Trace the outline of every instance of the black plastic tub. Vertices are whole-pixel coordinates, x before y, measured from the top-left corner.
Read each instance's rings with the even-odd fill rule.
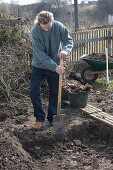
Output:
[[[70,103],[70,106],[77,109],[86,107],[88,99],[88,94],[90,93],[86,91],[83,91],[79,92],[74,92],[76,93],[69,92],[68,95],[68,99]]]

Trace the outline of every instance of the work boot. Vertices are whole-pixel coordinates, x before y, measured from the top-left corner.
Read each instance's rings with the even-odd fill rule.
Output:
[[[36,121],[34,125],[34,126],[36,129],[40,129],[42,125],[42,122],[41,122],[36,119]]]
[[[53,126],[53,118],[47,118],[48,121],[50,126]]]

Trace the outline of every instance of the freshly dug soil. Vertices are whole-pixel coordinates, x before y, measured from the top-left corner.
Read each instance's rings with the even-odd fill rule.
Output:
[[[83,113],[78,109],[74,109],[68,106],[65,106],[62,111],[65,115],[65,135],[63,136],[58,135],[58,136],[53,135],[52,131],[52,127],[49,126],[47,122],[45,122],[41,129],[37,130],[33,128],[34,120],[33,114],[33,110],[30,99],[28,98],[26,99],[18,99],[17,103],[13,105],[3,104],[0,105],[0,169],[3,170],[66,170],[113,170],[113,132],[112,127],[108,127],[108,126],[90,118]],[[92,91],[89,97],[88,103],[103,109],[110,114],[112,114],[111,108],[113,107],[111,103],[108,94],[104,95]],[[47,99],[45,98],[42,100],[45,111],[47,110]]]

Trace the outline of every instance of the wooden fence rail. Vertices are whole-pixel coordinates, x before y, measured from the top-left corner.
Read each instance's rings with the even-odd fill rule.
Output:
[[[70,61],[75,61],[79,60],[79,57],[84,54],[101,53],[105,53],[105,49],[107,46],[110,50],[111,49],[113,48],[113,28],[111,27],[108,28],[94,29],[93,30],[81,31],[73,33],[72,32],[72,36],[74,41],[74,46],[70,59]],[[111,55],[111,52],[110,53]]]

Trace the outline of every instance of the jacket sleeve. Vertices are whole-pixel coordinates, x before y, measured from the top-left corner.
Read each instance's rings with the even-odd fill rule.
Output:
[[[71,36],[68,30],[65,26],[62,26],[61,29],[60,34],[61,32],[62,49],[62,51],[66,51],[68,55],[72,50],[73,46],[73,41]]]
[[[44,45],[42,44],[38,36],[37,37],[37,32],[36,34],[33,30],[31,34],[32,38],[32,43],[33,49],[37,58],[39,58],[37,59],[41,61],[40,62],[44,65],[45,65],[46,68],[52,71],[55,71],[56,67],[58,66],[45,51]]]

